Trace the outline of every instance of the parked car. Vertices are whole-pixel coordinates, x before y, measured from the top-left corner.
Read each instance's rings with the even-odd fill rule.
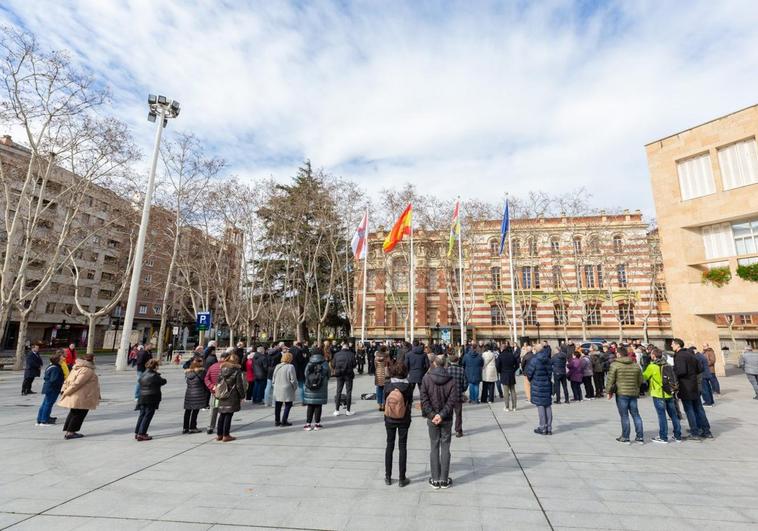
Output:
[[[603,342],[598,340],[591,340],[593,341],[583,343],[579,346],[579,350],[585,354],[589,352],[592,345],[596,345],[595,346],[598,351],[601,351]]]

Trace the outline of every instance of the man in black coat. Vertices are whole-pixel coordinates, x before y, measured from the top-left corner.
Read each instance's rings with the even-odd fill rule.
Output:
[[[337,379],[335,399],[335,407],[334,416],[339,416],[340,412],[340,398],[344,386],[346,397],[346,416],[354,415],[351,411],[351,398],[356,361],[355,354],[349,350],[348,343],[343,343],[341,350],[333,355],[332,363],[334,370],[334,374]]]
[[[691,437],[696,438],[713,438],[708,420],[702,405],[697,379],[698,374],[702,371],[697,358],[692,350],[684,348],[684,342],[678,338],[672,340],[672,349],[674,353],[674,368],[678,381],[679,386],[678,395],[682,402],[690,429]]]
[[[427,421],[430,440],[430,462],[431,476],[428,483],[435,489],[451,487],[452,482],[449,476],[450,458],[450,448],[452,429],[453,412],[460,397],[458,385],[451,375],[444,369],[445,359],[442,355],[434,357],[432,369],[427,372],[422,381],[420,388],[422,412]]]
[[[292,363],[295,368],[299,391],[299,395],[301,403],[303,402],[303,398],[305,378],[305,369],[308,363],[310,355],[308,351],[302,347],[302,343],[296,342],[289,349],[293,356],[293,360]]]
[[[424,345],[418,340],[414,340],[414,345],[411,351],[405,357],[405,362],[408,368],[408,382],[410,383],[411,393],[412,398],[417,385],[421,383],[424,376],[429,369],[429,360],[424,351]]]
[[[253,400],[254,405],[263,403],[264,396],[267,379],[269,362],[269,357],[263,346],[259,346],[256,350],[253,360],[254,381]]]
[[[37,394],[32,389],[33,380],[41,374],[41,367],[43,366],[43,362],[39,352],[39,345],[36,344],[31,346],[30,350],[26,353],[25,360],[25,366],[24,375],[21,392],[22,395]]]

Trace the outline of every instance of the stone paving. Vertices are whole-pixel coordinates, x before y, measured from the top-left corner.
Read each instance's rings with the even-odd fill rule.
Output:
[[[464,438],[452,440],[452,489],[433,491],[428,484],[428,439],[424,420],[414,415],[409,438],[408,472],[412,483],[404,489],[384,485],[383,458],[385,430],[374,402],[356,400],[354,417],[331,417],[332,408],[326,405],[323,432],[303,432],[304,407],[293,408],[293,428],[274,428],[272,408],[246,406],[235,416],[232,430],[238,441],[219,444],[211,435],[181,435],[183,385],[182,372],[171,366],[162,370],[170,383],[164,388],[164,399],[150,429],[154,441],[137,443],[132,437],[136,415],[133,409],[134,372],[118,373],[104,361],[99,367],[104,403],[87,417],[79,440],[63,441],[61,427],[36,427],[34,421],[41,396],[20,397],[20,373],[0,372],[0,464],[0,529],[188,529],[382,529],[654,529],[758,529],[758,455],[755,451],[757,405],[741,372],[722,379],[723,394],[716,407],[707,410],[716,439],[659,446],[648,441],[657,434],[657,423],[651,399],[640,400],[648,445],[618,445],[619,423],[613,402],[598,400],[554,407],[554,436],[544,437],[533,434],[537,411],[520,396],[520,410],[506,414],[501,404],[464,406]],[[361,376],[356,379],[354,398],[373,389],[373,377]],[[56,407],[53,414],[62,422],[68,410]],[[207,423],[208,413],[202,411],[198,421]]]

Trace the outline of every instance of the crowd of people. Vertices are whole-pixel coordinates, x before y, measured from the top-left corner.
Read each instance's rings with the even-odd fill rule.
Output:
[[[290,414],[296,400],[306,407],[304,431],[322,430],[322,409],[328,402],[329,379],[336,379],[333,416],[352,415],[353,379],[367,367],[374,379],[375,393],[361,398],[375,399],[386,427],[385,482],[392,485],[393,455],[398,446],[399,487],[409,483],[406,473],[407,442],[417,388],[420,414],[426,420],[430,443],[431,486],[436,489],[453,485],[449,475],[451,436],[463,437],[463,404],[494,403],[498,395],[506,412],[517,411],[517,379],[522,379],[525,398],[535,406],[539,417],[534,433],[547,436],[553,435],[553,406],[603,398],[615,399],[622,429],[618,441],[630,445],[632,423],[636,442],[644,442],[644,430],[637,399],[649,393],[658,418],[658,435],[651,441],[667,444],[670,420],[674,442],[684,441],[681,419],[686,417],[693,440],[714,437],[704,408],[714,406],[721,387],[715,372],[716,355],[711,347],[700,351],[675,338],[668,353],[636,341],[627,344],[602,342],[579,348],[572,342],[562,342],[553,349],[548,343],[515,347],[508,342],[470,343],[462,350],[443,344],[427,345],[420,341],[359,344],[357,350],[349,343],[306,346],[298,342],[286,346],[283,342],[271,347],[246,348],[242,343],[218,353],[215,341],[199,347],[184,361],[177,354],[173,362],[183,365],[185,382],[183,434],[199,433],[198,413],[209,409],[208,434],[215,433],[217,441],[228,442],[236,439],[230,434],[233,416],[247,400],[253,406],[274,407],[274,426],[291,427]],[[89,411],[97,408],[101,398],[93,355],[77,356],[74,344],[51,355],[44,373],[43,398],[36,420],[39,427],[57,424],[51,413],[55,404],[70,410],[62,428],[66,439],[82,438],[81,427]],[[162,399],[161,389],[168,381],[159,373],[160,363],[149,344],[135,347],[129,357],[138,374],[133,398],[138,416],[133,437],[138,441],[150,441],[149,427]],[[33,394],[32,385],[44,365],[37,346],[33,346],[27,355],[21,394]],[[747,347],[739,361],[758,398],[758,354]]]

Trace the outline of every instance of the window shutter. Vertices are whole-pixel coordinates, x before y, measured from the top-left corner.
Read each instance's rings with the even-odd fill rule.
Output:
[[[758,183],[758,150],[755,139],[751,138],[728,146],[718,150],[720,167],[724,191],[727,190],[751,184]]]
[[[684,160],[677,163],[677,169],[679,177],[680,189],[682,200],[686,200],[703,196],[715,193],[715,189],[710,161],[710,155],[707,153],[702,155]]]

